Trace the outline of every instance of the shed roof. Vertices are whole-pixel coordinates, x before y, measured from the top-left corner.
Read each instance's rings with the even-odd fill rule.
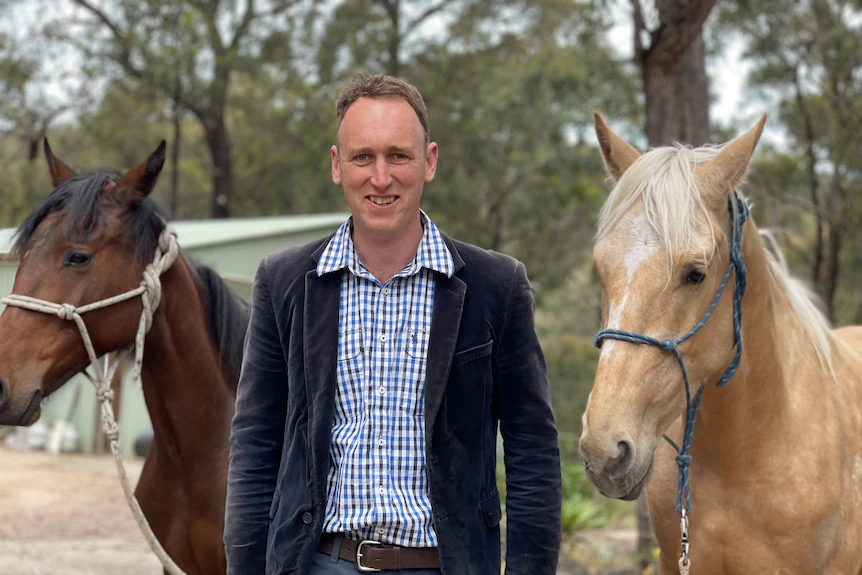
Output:
[[[205,220],[181,220],[169,222],[169,226],[177,232],[177,238],[180,245],[189,249],[250,240],[273,236],[293,234],[321,229],[330,229],[337,226],[347,218],[349,214],[343,213],[327,213],[323,214],[297,215],[253,218],[235,218],[220,220],[209,219]],[[0,229],[0,258],[10,255],[15,228]]]

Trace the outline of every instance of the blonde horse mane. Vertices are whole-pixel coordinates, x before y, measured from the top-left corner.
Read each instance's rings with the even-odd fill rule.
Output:
[[[668,267],[672,266],[673,255],[700,243],[696,225],[697,213],[702,213],[711,222],[711,216],[697,187],[695,176],[695,166],[713,159],[723,149],[717,145],[694,148],[677,145],[657,148],[641,156],[627,169],[611,192],[600,212],[596,242],[608,234],[638,200],[642,201],[646,220],[655,232],[668,258]],[[823,366],[834,375],[832,355],[833,344],[836,340],[827,319],[818,307],[818,297],[799,280],[791,276],[783,254],[771,234],[760,231],[773,250],[765,250],[770,272],[802,325]],[[711,252],[717,247],[713,236]]]

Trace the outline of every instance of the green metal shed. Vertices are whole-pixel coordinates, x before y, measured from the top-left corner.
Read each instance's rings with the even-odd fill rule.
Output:
[[[178,242],[184,253],[196,261],[214,268],[244,300],[249,301],[253,278],[259,263],[265,256],[293,246],[298,246],[331,235],[349,215],[344,213],[240,219],[176,221],[168,225],[177,232]],[[57,421],[67,417],[77,392],[79,396],[71,421],[78,434],[79,451],[86,453],[92,452],[99,441],[99,415],[93,385],[82,376],[76,376],[62,388],[43,401],[41,419],[50,430]],[[151,428],[141,389],[127,377],[123,383],[120,413],[120,442],[124,453],[133,454],[134,439],[142,432]],[[18,263],[17,257],[10,250],[14,229],[0,229],[0,298],[11,294]],[[0,314],[5,306],[0,303]]]

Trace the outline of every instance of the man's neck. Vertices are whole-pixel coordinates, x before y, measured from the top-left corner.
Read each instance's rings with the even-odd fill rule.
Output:
[[[352,238],[358,257],[367,270],[381,283],[385,283],[409,264],[415,257],[424,232],[420,216],[415,221],[406,232],[390,238],[383,238],[369,235],[362,230],[354,227],[352,231]]]

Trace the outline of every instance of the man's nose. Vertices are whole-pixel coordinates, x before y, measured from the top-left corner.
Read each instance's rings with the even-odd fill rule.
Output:
[[[391,184],[391,176],[390,167],[385,158],[380,158],[374,163],[373,174],[371,181],[371,183],[376,189],[381,190],[385,189]]]

